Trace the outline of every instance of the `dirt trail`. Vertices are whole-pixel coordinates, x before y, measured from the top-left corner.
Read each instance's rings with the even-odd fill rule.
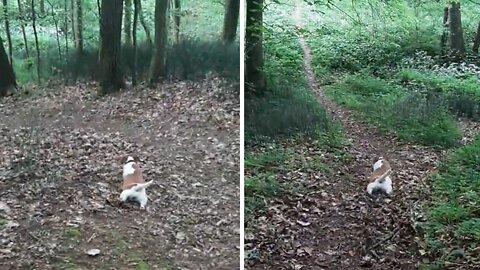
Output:
[[[379,134],[374,128],[353,118],[351,112],[338,106],[326,97],[317,83],[312,68],[310,50],[303,36],[299,36],[304,55],[304,64],[310,88],[332,117],[342,123],[347,137],[351,141],[350,153],[353,157],[341,175],[334,179],[323,190],[331,195],[321,201],[321,205],[316,206],[321,212],[308,215],[308,219],[311,224],[316,224],[315,229],[306,231],[298,237],[303,246],[307,246],[313,249],[312,258],[295,258],[298,264],[306,266],[306,269],[358,269],[363,266],[372,269],[416,269],[421,260],[419,252],[422,248],[415,230],[415,219],[421,218],[416,210],[417,202],[427,194],[422,193],[425,178],[435,169],[435,165],[441,154],[429,148],[399,142],[395,136]],[[394,194],[390,197],[383,196],[372,198],[365,195],[365,190],[368,183],[365,177],[371,171],[371,167],[379,156],[385,157],[392,163],[393,173]],[[297,5],[294,14],[297,27],[302,27],[301,7]]]
[[[216,77],[197,82],[165,82],[155,90],[140,86],[135,89],[104,97],[96,97],[94,85],[59,86],[43,91],[37,96],[17,100],[13,97],[0,100],[0,143],[2,168],[0,172],[0,269],[237,269],[239,264],[238,252],[239,234],[239,100],[232,90],[233,86]],[[119,186],[121,179],[121,156],[128,154],[138,155],[147,179],[156,181],[148,190],[149,200],[146,211],[142,211],[134,204],[118,204]],[[85,252],[94,248],[100,249],[100,255],[90,258]]]

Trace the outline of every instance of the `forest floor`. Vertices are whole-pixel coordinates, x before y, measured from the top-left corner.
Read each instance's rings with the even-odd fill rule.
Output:
[[[288,146],[302,149],[306,160],[319,156],[329,161],[333,168],[333,174],[327,175],[320,171],[306,171],[299,170],[280,176],[295,181],[301,181],[305,192],[292,192],[287,196],[273,200],[269,205],[266,213],[250,225],[245,240],[250,246],[248,253],[254,252],[256,259],[249,264],[251,269],[333,269],[356,270],[364,268],[373,269],[416,269],[420,264],[429,262],[426,253],[417,222],[424,221],[421,206],[429,196],[426,181],[427,176],[436,169],[439,160],[445,157],[446,151],[439,150],[400,141],[394,134],[385,135],[372,126],[354,117],[348,109],[338,106],[326,96],[316,81],[311,65],[311,57],[310,50],[303,36],[299,36],[304,55],[304,65],[309,85],[312,91],[331,117],[341,123],[349,146],[346,150],[352,158],[346,162],[335,160],[336,156],[304,142]],[[373,164],[381,155],[391,162],[393,173],[393,192],[392,196],[380,195],[371,197],[366,194],[367,181],[366,176],[371,173]],[[460,119],[459,125],[464,131],[463,143],[471,142],[480,129],[480,124]],[[294,15],[297,28],[302,28],[302,10],[297,6]]]
[[[9,97],[0,101],[0,143],[2,168],[0,174],[0,269],[237,269],[239,264],[239,106],[238,87],[213,76],[198,82],[167,82],[153,89],[141,86],[105,97],[97,97],[94,85],[54,86],[49,90],[31,90],[31,97]],[[122,159],[126,155],[138,155],[147,180],[155,180],[154,184],[148,188],[149,202],[145,211],[134,204],[120,204],[118,200],[122,168]],[[99,249],[100,254],[93,256],[85,254],[90,249]]]

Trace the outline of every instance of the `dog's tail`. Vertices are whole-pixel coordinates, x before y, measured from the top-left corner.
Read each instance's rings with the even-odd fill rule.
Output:
[[[139,191],[143,189],[145,189],[150,186],[153,182],[153,180],[150,181],[145,183],[135,185],[133,188],[135,191]]]

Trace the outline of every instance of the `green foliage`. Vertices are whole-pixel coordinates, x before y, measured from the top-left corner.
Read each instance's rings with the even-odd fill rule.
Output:
[[[439,172],[430,178],[434,191],[431,197],[433,203],[427,210],[428,216],[428,220],[425,226],[427,243],[434,243],[429,245],[430,249],[437,253],[439,258],[443,258],[447,261],[465,257],[464,253],[468,254],[478,248],[480,241],[480,220],[478,216],[480,208],[480,138],[478,136],[474,143],[463,147],[450,154],[440,168]],[[454,248],[457,250],[462,250],[461,253],[450,251]]]
[[[266,31],[265,44],[265,70],[268,79],[267,83],[268,91],[264,96],[256,97],[247,97],[245,104],[245,128],[247,141],[263,137],[280,138],[296,136],[300,134],[312,135],[319,130],[324,132],[328,131],[331,125],[323,109],[313,95],[309,92],[303,68],[303,56],[297,39],[293,33],[293,29],[282,29],[276,32]]]
[[[413,91],[428,93],[435,95],[442,102],[454,113],[461,116],[465,116],[476,120],[480,119],[480,91],[478,87],[480,83],[480,79],[473,74],[466,77],[458,78],[450,74],[439,74],[427,70],[405,69],[400,69],[396,75],[399,81],[409,89]]]
[[[328,95],[332,96],[335,101],[352,109],[368,121],[375,124],[383,130],[396,133],[401,138],[410,141],[421,143],[427,145],[438,145],[448,147],[454,146],[459,138],[460,132],[456,126],[453,118],[447,114],[445,110],[435,104],[428,103],[422,96],[414,93],[407,93],[406,89],[385,80],[379,79],[367,74],[360,74],[354,75],[349,75],[334,85],[326,86],[325,89]]]

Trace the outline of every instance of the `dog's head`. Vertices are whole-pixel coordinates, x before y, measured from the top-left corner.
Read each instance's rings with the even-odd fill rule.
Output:
[[[134,155],[124,155],[123,157],[122,155],[120,162],[124,165],[131,162],[138,162],[138,158]]]

